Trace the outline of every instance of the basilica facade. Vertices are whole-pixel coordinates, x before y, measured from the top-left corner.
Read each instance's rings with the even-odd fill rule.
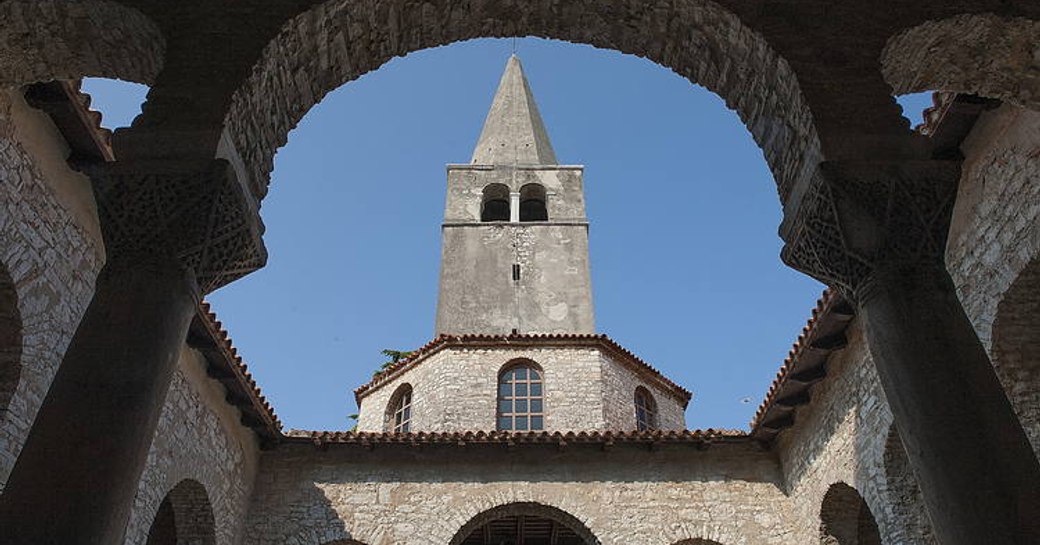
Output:
[[[818,79],[793,43],[820,37],[782,32],[769,16],[715,6],[659,6],[657,15],[620,2],[610,17],[577,3],[544,11],[536,1],[503,15],[496,7],[451,13],[419,33],[405,15],[389,17],[379,5],[323,3],[278,29],[251,71],[205,72],[211,83],[241,76],[234,98],[202,100],[203,80],[176,87],[187,67],[249,48],[212,48],[210,56],[191,55],[163,11],[189,8],[101,1],[0,1],[0,88],[0,543],[351,545],[431,544],[864,545],[1027,545],[1040,536],[1036,480],[1040,437],[1040,124],[1034,73],[1038,13],[993,5],[991,14],[959,14],[909,27],[851,24],[859,19],[837,8],[829,15],[856,44],[811,56],[834,77]],[[386,52],[487,34],[513,34],[525,30],[638,51],[720,91],[763,146],[785,208],[785,262],[830,284],[813,309],[747,430],[688,430],[683,417],[692,393],[595,328],[582,167],[559,164],[518,58],[509,59],[470,163],[449,166],[435,338],[354,391],[360,410],[357,430],[285,430],[213,310],[196,297],[263,266],[262,228],[254,218],[276,142],[320,95]],[[113,136],[105,131],[75,79],[87,75],[120,75],[156,83],[140,121]],[[888,122],[894,104],[871,85],[890,90],[943,89],[915,132]],[[261,32],[284,14],[273,9],[250,28],[236,11],[236,32]],[[455,19],[519,26],[465,31]],[[924,16],[905,6],[892,9],[905,25]],[[688,25],[702,46],[672,44]],[[931,72],[921,67],[920,50],[943,58]],[[626,28],[661,38],[659,46],[641,41]],[[210,130],[205,113],[219,111],[221,130]],[[855,54],[878,47],[862,71]],[[308,47],[320,41],[303,63],[290,50]],[[542,20],[582,21],[558,28]],[[688,62],[678,51],[703,51]],[[167,223],[145,221],[161,211]]]

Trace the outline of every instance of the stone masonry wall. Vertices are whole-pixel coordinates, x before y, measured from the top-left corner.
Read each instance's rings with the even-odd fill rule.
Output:
[[[670,430],[685,430],[685,412],[681,402],[671,393],[641,377],[628,367],[616,361],[605,353],[601,357],[602,369],[602,385],[603,407],[607,429],[631,431],[636,429],[635,406],[635,389],[640,386],[646,387],[655,400],[658,412],[657,425],[659,429]]]
[[[627,367],[596,348],[520,347],[514,348],[448,348],[438,352],[363,398],[360,409],[358,431],[387,431],[387,407],[397,390],[406,383],[412,386],[412,414],[411,431],[489,431],[495,429],[498,374],[505,364],[517,358],[530,359],[542,367],[545,399],[545,429],[549,431],[617,430],[635,430],[634,393],[636,387],[642,385],[650,390],[658,403],[660,426],[664,429],[685,429],[682,403],[655,383],[645,380]]]
[[[372,392],[362,400],[358,427],[359,431],[385,431],[385,414],[391,396],[401,384],[408,383],[413,387],[412,431],[490,431],[496,428],[497,383],[500,370],[507,363],[520,357],[535,361],[544,370],[545,430],[575,431],[605,428],[600,383],[600,362],[598,350],[589,348],[559,348],[471,349],[449,348],[435,354],[387,384]]]
[[[962,147],[966,158],[947,250],[948,267],[966,311],[984,345],[989,349],[996,369],[1036,451],[1040,456],[1040,363],[1037,359],[1036,339],[1040,334],[1040,323],[1033,318],[1037,305],[1029,302],[1030,269],[1040,265],[1040,113],[1006,105],[982,115]],[[1003,322],[1003,331],[997,330]]]
[[[1040,183],[1040,113],[1004,106],[984,114],[962,146],[965,163],[947,249],[948,267],[966,311],[986,347],[1035,447],[1040,443],[1040,364],[1035,340],[1040,334],[1040,320],[1033,318],[1040,305],[1034,293],[1033,270],[1040,266]],[[903,450],[858,322],[849,327],[849,345],[829,360],[827,379],[812,389],[812,403],[798,410],[794,426],[780,435],[776,445],[784,468],[786,486],[801,520],[818,522],[822,498],[831,484],[843,482],[855,488],[863,497],[877,520],[884,544],[929,544],[935,542]],[[804,544],[818,540],[816,525],[809,523],[798,528]]]
[[[70,213],[69,209],[91,210],[93,205],[86,179],[68,169],[64,161],[67,149],[47,116],[27,106],[18,91],[0,92],[0,234],[0,265],[8,271],[12,279],[22,326],[21,368],[17,385],[6,411],[0,410],[0,491],[6,481],[73,333],[93,293],[94,280],[103,262],[103,251],[96,225],[89,222],[89,214]]]
[[[88,179],[66,166],[67,146],[48,116],[27,106],[19,91],[0,92],[0,234],[0,266],[9,273],[22,326],[20,367],[17,384],[6,410],[0,407],[0,490],[6,481],[67,346],[92,295],[95,279],[104,261],[104,250]],[[151,521],[164,495],[185,477],[204,483],[216,517],[218,545],[237,543],[259,455],[253,434],[238,423],[238,413],[224,402],[223,387],[206,377],[196,353],[185,349],[171,387],[137,498],[126,542],[143,544]]]
[[[781,491],[776,460],[751,442],[739,445],[717,445],[701,451],[690,445],[666,445],[655,451],[644,447],[620,448],[604,451],[598,446],[573,445],[561,452],[552,445],[507,450],[505,446],[375,447],[372,451],[334,446],[322,451],[309,444],[284,445],[264,455],[244,540],[257,545],[320,545],[343,539],[355,539],[367,545],[445,545],[469,519],[490,508],[516,502],[535,502],[555,507],[579,519],[605,545],[670,545],[685,539],[705,538],[729,545],[804,545],[795,539],[789,515],[791,504]]]
[[[175,376],[167,396],[138,490],[126,535],[126,545],[144,545],[163,498],[180,483],[187,479],[200,483],[205,490],[212,511],[217,545],[232,545],[241,542],[241,532],[259,461],[260,453],[255,435],[240,424],[238,411],[224,401],[225,392],[223,386],[206,376],[204,360],[197,352],[186,347],[182,351]]]
[[[895,472],[885,470],[885,453],[892,417],[866,346],[862,328],[855,320],[848,330],[849,345],[832,357],[827,365],[828,377],[812,389],[812,402],[798,410],[794,426],[780,435],[775,445],[783,466],[787,493],[791,498],[796,519],[804,522],[797,527],[798,543],[819,543],[818,529],[823,498],[832,484],[843,483],[856,489],[864,499],[877,522],[883,544],[922,545],[929,544],[930,528],[919,523],[923,508],[917,501],[919,497],[905,492],[907,475],[900,473],[900,483],[887,483],[887,475]]]

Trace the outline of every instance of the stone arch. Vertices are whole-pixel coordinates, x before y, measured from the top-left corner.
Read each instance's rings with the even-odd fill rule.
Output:
[[[151,85],[162,67],[165,44],[164,37],[154,22],[137,10],[110,0],[84,0],[75,2],[59,0],[8,0],[0,4],[0,50],[0,87],[12,87],[34,82],[97,76],[118,79]]]
[[[1040,259],[1034,259],[1016,277],[998,304],[992,332],[992,356],[996,371],[1031,443],[1035,452],[1040,459]]]
[[[547,202],[547,195],[544,185],[537,183],[528,183],[520,188],[519,218],[521,222],[532,221],[548,221]]]
[[[930,520],[925,509],[920,488],[912,471],[906,451],[897,429],[893,423],[889,430],[884,449],[883,461],[887,494],[887,503],[891,506],[890,513],[893,520],[887,521],[887,541],[909,545],[933,545],[937,543],[933,534]]]
[[[1003,100],[1016,105],[1040,111],[1040,28],[1040,22],[1024,18],[1005,18],[992,14],[964,14],[936,21],[931,21],[909,29],[889,39],[881,55],[882,73],[896,95],[931,90],[970,93]]]
[[[355,540],[351,539],[346,539],[344,540],[337,540],[325,543],[322,545],[367,545],[360,541]]]
[[[541,520],[548,520],[552,524],[558,525],[584,545],[599,545],[600,541],[584,523],[573,515],[555,507],[540,503],[532,502],[515,502],[498,506],[484,511],[474,516],[459,529],[449,543],[449,545],[462,545],[468,543],[467,539],[476,532],[480,531],[488,525],[497,521],[506,521],[513,518],[522,517],[532,517]]]
[[[862,496],[852,487],[840,481],[830,486],[823,499],[820,512],[820,545],[881,545],[880,534],[874,517]]]
[[[806,177],[818,163],[821,144],[792,67],[756,32],[752,30],[733,13],[709,0],[684,0],[654,4],[641,1],[560,3],[549,0],[503,3],[462,4],[433,0],[417,8],[398,0],[328,0],[289,21],[263,51],[250,76],[235,93],[224,123],[252,175],[258,195],[265,194],[276,150],[286,143],[288,133],[326,93],[379,67],[392,58],[423,49],[481,37],[537,36],[590,45],[644,57],[720,95],[738,114],[762,150],[777,182],[781,201],[786,200],[796,182]],[[622,19],[640,21],[640,28],[616,23]]]
[[[216,545],[215,522],[212,506],[204,486],[196,480],[186,479],[180,482],[168,492],[159,507],[148,533],[146,545]]]
[[[675,543],[672,545],[723,545],[716,541],[700,538],[695,538],[693,539],[686,539]]]
[[[10,403],[18,386],[22,368],[21,359],[23,340],[22,322],[18,304],[18,295],[11,277],[7,268],[0,264],[0,422],[4,421]]]
[[[497,183],[491,183],[483,188],[481,201],[480,218],[481,222],[506,221],[510,221],[510,190],[505,184]]]

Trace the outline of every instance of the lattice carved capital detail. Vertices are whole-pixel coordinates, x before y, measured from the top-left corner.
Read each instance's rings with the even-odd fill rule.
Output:
[[[896,162],[854,161],[825,162],[820,164],[807,191],[801,197],[790,218],[785,218],[782,235],[786,242],[781,255],[786,264],[838,289],[853,300],[878,269],[925,263],[942,264],[951,215],[960,173],[960,163],[956,161],[921,160]]]
[[[92,165],[82,168],[91,178],[107,253],[111,256],[160,255],[174,258],[194,273],[201,293],[205,294],[264,266],[267,254],[262,238],[263,228],[253,196],[238,180],[229,164],[223,160],[214,160],[207,163],[189,166],[165,161],[143,162],[116,162]]]

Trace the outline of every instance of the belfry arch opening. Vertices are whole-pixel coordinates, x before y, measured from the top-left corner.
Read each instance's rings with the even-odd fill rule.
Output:
[[[492,508],[473,517],[455,534],[448,545],[599,545],[600,542],[586,525],[574,516],[558,508],[534,502],[518,502]]]
[[[520,190],[519,203],[519,218],[521,222],[525,222],[548,221],[547,202],[547,197],[545,187],[540,184],[534,183],[524,185]]]
[[[511,214],[510,192],[509,187],[503,184],[495,183],[487,185],[483,190],[480,218],[482,222],[509,221]]]

